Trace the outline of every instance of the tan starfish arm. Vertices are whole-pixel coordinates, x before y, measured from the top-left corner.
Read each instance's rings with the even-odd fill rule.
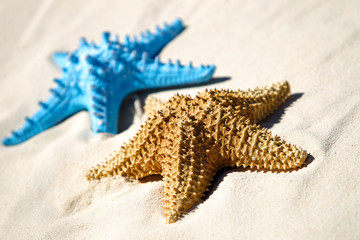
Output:
[[[285,81],[274,84],[270,87],[257,88],[251,91],[237,91],[217,90],[205,91],[201,93],[195,99],[191,100],[200,104],[205,104],[207,101],[200,101],[205,99],[210,100],[210,99],[216,102],[216,104],[221,104],[227,106],[231,104],[236,107],[242,106],[241,115],[250,118],[253,123],[257,123],[259,122],[271,114],[277,109],[286,101],[290,94],[290,84],[286,81]],[[167,106],[173,105],[174,110],[177,106],[177,101],[172,100],[170,104],[154,97],[148,97],[145,102],[144,110],[147,115],[150,116]]]
[[[219,106],[226,108],[230,107],[228,110],[239,116],[244,116],[250,119],[252,123],[257,123],[265,118],[272,113],[284,103],[289,96],[290,92],[289,82],[285,81],[274,84],[270,87],[257,88],[253,90],[245,91],[213,90],[207,91],[207,90],[199,94],[194,100],[203,98],[208,100],[215,108]]]
[[[158,160],[159,159],[158,155],[165,151],[160,147],[166,143],[161,143],[164,139],[158,136],[162,136],[162,132],[166,127],[166,122],[160,114],[156,114],[144,124],[133,139],[129,141],[129,143],[122,147],[108,158],[105,162],[90,169],[86,175],[87,179],[91,180],[118,175],[130,177],[131,178],[140,179],[149,175],[161,173],[161,166]]]
[[[250,108],[251,114],[250,120],[251,119],[253,123],[257,123],[264,119],[271,114],[281,106],[288,98],[290,94],[290,86],[288,82],[284,81],[285,82],[280,82],[272,85],[270,88],[266,87],[259,89],[255,89],[253,96],[248,96],[251,100]]]
[[[140,179],[149,175],[161,173],[161,166],[153,155],[147,154],[142,150],[137,151],[139,152],[129,154],[123,146],[116,153],[100,165],[95,166],[87,172],[86,176],[88,180],[94,180],[118,175],[135,179]]]
[[[169,151],[163,164],[164,198],[164,213],[167,223],[172,223],[178,220],[178,219],[198,202],[199,202],[206,192],[211,180],[217,170],[216,165],[211,161],[212,159],[208,158],[209,150],[202,147],[203,143],[209,147],[210,145],[205,143],[209,141],[199,130],[199,126],[204,125],[197,121],[186,120],[178,124],[178,128],[173,129],[173,146],[176,146]]]
[[[274,136],[264,128],[262,130],[259,125],[253,124],[250,123],[249,119],[243,118],[239,120],[233,119],[227,121],[228,127],[223,130],[222,149],[221,147],[220,154],[225,158],[230,158],[232,166],[240,166],[260,169],[281,170],[295,169],[303,165],[308,155],[307,152],[296,146],[287,143],[278,136]]]

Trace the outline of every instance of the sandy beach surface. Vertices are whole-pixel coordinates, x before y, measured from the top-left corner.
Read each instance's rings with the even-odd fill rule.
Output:
[[[209,193],[196,207],[174,224],[165,224],[162,207],[163,183],[158,176],[144,181],[130,181],[120,177],[99,182],[88,182],[84,175],[90,167],[99,163],[136,133],[146,116],[135,107],[140,101],[131,96],[121,110],[122,130],[118,135],[99,134],[95,137],[91,131],[88,112],[80,112],[62,123],[22,144],[11,147],[0,146],[0,239],[360,239],[360,59],[360,1],[316,0],[292,1],[236,1],[195,1],[191,0],[167,1],[106,1],[2,0],[0,5],[0,137],[6,136],[24,123],[24,116],[31,116],[38,108],[37,101],[47,99],[50,88],[55,86],[52,79],[61,75],[51,59],[51,54],[58,50],[76,50],[80,36],[98,42],[103,31],[108,30],[123,37],[126,33],[136,34],[147,28],[154,30],[155,25],[180,17],[188,28],[161,52],[161,59],[179,59],[184,63],[192,61],[194,66],[213,63],[218,67],[211,85],[139,93],[141,100],[150,95],[166,100],[176,92],[193,95],[206,88],[247,89],[271,84],[283,80],[289,80],[293,94],[283,107],[260,124],[289,142],[307,150],[311,155],[303,168],[290,172],[252,171],[248,169],[227,169],[217,174]]]

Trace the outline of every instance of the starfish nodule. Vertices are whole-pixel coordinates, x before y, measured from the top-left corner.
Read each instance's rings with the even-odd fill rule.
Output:
[[[164,183],[164,212],[167,224],[175,222],[201,199],[209,186],[212,178],[219,169],[228,166],[247,167],[260,169],[281,170],[293,169],[301,166],[307,158],[307,152],[282,140],[278,136],[274,136],[267,130],[255,124],[276,110],[288,97],[290,93],[289,83],[285,81],[274,85],[269,88],[256,89],[252,91],[235,91],[213,90],[200,93],[194,98],[176,95],[164,104],[157,103],[161,108],[149,118],[130,142],[121,148],[105,162],[92,168],[87,174],[87,180],[93,180],[118,175],[139,179],[154,174],[162,174]]]
[[[126,35],[124,42],[120,43],[117,36],[111,38],[108,32],[103,33],[101,42],[97,45],[93,43],[89,43],[82,37],[79,48],[71,53],[63,52],[55,53],[54,60],[57,65],[62,68],[62,75],[60,79],[55,79],[57,86],[51,90],[51,96],[44,102],[40,102],[40,108],[31,118],[27,118],[23,126],[2,141],[4,145],[13,145],[21,143],[38,134],[56,125],[77,112],[86,110],[90,113],[91,127],[94,133],[104,132],[113,134],[117,134],[117,126],[120,107],[125,97],[131,93],[142,90],[208,82],[214,73],[215,65],[193,67],[191,63],[183,67],[179,60],[174,64],[170,61],[165,64],[160,62],[158,57],[154,58],[161,50],[167,44],[185,28],[180,19],[176,19],[170,24],[165,23],[163,28],[157,27],[154,33],[147,31],[141,34],[139,40],[135,37],[131,39]]]

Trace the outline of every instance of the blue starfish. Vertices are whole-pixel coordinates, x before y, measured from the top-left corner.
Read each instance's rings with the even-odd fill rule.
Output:
[[[190,64],[185,66],[181,65],[179,60],[175,65],[170,62],[163,64],[158,57],[151,59],[160,52],[162,48],[182,31],[184,27],[180,19],[176,19],[169,26],[165,23],[163,28],[157,27],[155,33],[148,32],[140,34],[140,39],[126,37],[124,42],[120,43],[117,36],[110,39],[110,33],[106,32],[102,34],[102,39],[99,44],[89,43],[82,37],[79,48],[71,53],[55,53],[54,58],[56,64],[63,69],[61,78],[53,80],[57,83],[56,88],[52,89],[50,97],[44,102],[39,102],[41,108],[30,118],[26,117],[25,123],[18,131],[13,131],[10,137],[3,139],[3,145],[13,145],[21,143],[41,132],[51,128],[77,112],[84,110],[89,111],[92,130],[96,133],[103,132],[116,134],[119,109],[124,99],[128,94],[141,90],[207,82],[212,76],[215,70],[215,65],[195,67]]]

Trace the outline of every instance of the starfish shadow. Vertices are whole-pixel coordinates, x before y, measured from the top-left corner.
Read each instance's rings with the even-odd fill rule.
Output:
[[[261,126],[262,127],[266,128],[270,128],[281,121],[282,117],[285,112],[285,109],[290,106],[301,97],[303,96],[303,93],[294,93],[296,94],[291,94],[287,100],[277,111],[266,118],[259,123]]]
[[[309,167],[307,166],[310,165],[315,159],[313,156],[313,154],[312,156],[309,152],[308,157],[302,167],[303,168]]]
[[[162,177],[163,178],[161,174],[157,174],[155,175],[150,175],[145,177],[141,179],[139,179],[140,184],[141,183],[145,183],[158,181],[162,181]]]
[[[226,81],[230,79],[230,77],[214,77],[209,81],[205,83],[192,84],[188,84],[180,85],[175,87],[155,88],[157,89],[139,91],[129,95],[124,100],[121,106],[119,111],[118,122],[118,134],[128,129],[133,122],[135,115],[134,104],[136,97],[134,96],[138,96],[142,109],[145,104],[145,100],[150,94],[165,90],[175,90],[179,89],[197,87],[201,86],[210,85]]]

